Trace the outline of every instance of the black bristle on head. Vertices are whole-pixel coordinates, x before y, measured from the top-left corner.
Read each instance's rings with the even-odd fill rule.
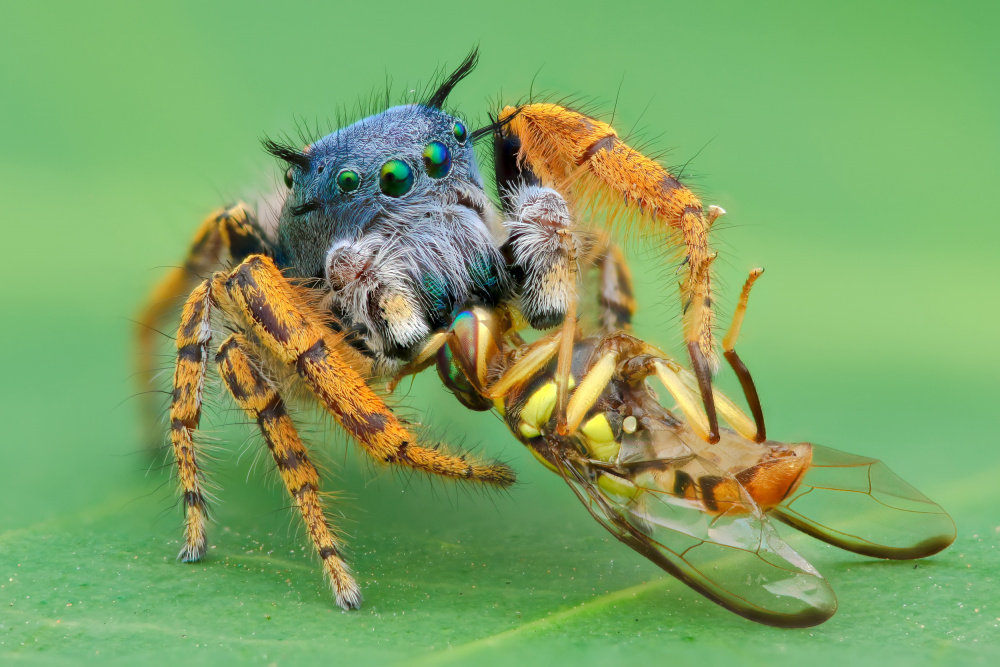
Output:
[[[321,207],[321,203],[317,200],[311,200],[299,205],[293,206],[291,209],[292,215],[297,216],[304,215],[313,211],[317,210]]]
[[[478,47],[474,47],[468,55],[455,71],[443,82],[423,104],[428,107],[440,109],[455,86],[471,73],[478,63]]]
[[[498,136],[503,134],[502,130],[506,126],[520,113],[520,107],[519,109],[501,121],[491,115],[489,124],[474,131],[470,134],[471,139],[475,141],[480,138],[489,134],[494,134]]]
[[[306,171],[311,166],[311,159],[307,154],[290,146],[278,143],[266,137],[262,142],[266,151],[272,155],[288,163],[296,166]]]

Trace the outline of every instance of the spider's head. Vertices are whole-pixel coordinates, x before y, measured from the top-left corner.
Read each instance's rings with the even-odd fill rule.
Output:
[[[278,234],[280,247],[294,274],[326,279],[335,293],[342,296],[339,316],[370,332],[379,327],[382,312],[362,312],[361,304],[380,300],[368,291],[385,287],[380,280],[347,281],[342,267],[331,264],[339,258],[352,257],[350,264],[391,272],[396,289],[408,293],[422,305],[420,317],[431,327],[440,326],[451,310],[473,297],[496,302],[505,288],[504,262],[499,253],[499,221],[476,165],[472,134],[464,120],[441,109],[450,90],[473,69],[477,57],[474,51],[452,75],[421,103],[394,107],[341,129],[300,150],[267,142],[268,151],[289,163],[285,181],[290,190],[281,215]],[[385,340],[385,347],[393,343],[409,348],[409,341]],[[366,294],[351,294],[365,284]]]
[[[292,159],[286,177],[286,185],[291,184],[282,219],[287,231],[298,233],[300,228],[321,225],[340,238],[362,232],[377,219],[395,218],[401,221],[425,215],[427,209],[458,203],[473,209],[483,218],[486,204],[482,180],[477,168],[469,131],[464,121],[439,109],[414,104],[391,108],[379,114],[366,118],[316,141]],[[284,147],[268,146],[288,160]]]

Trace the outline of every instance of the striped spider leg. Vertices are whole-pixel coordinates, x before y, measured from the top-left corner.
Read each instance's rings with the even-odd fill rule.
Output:
[[[259,225],[255,211],[243,201],[213,211],[200,225],[191,242],[183,265],[172,268],[154,288],[136,319],[136,357],[135,362],[137,387],[143,398],[143,423],[148,430],[145,438],[150,449],[155,449],[161,444],[162,432],[154,427],[157,423],[161,408],[154,399],[150,390],[157,368],[157,344],[160,337],[159,329],[175,312],[194,287],[213,271],[223,267],[235,265],[251,254],[270,254],[270,248]]]
[[[309,535],[331,581],[338,604],[345,608],[357,608],[361,596],[341,554],[338,532],[325,516],[319,490],[319,477],[270,377],[292,370],[297,378],[375,462],[402,465],[436,475],[501,487],[514,483],[513,473],[504,463],[479,463],[423,446],[365,381],[352,349],[330,330],[299,289],[287,281],[268,256],[251,255],[231,271],[218,273],[195,288],[185,303],[177,335],[177,361],[171,410],[171,437],[185,511],[185,536],[180,558],[186,561],[198,560],[205,554],[207,505],[194,435],[199,423],[211,336],[212,309],[218,308],[226,324],[240,332],[224,341],[216,357],[224,383],[240,407],[256,420],[293,502],[299,509]]]

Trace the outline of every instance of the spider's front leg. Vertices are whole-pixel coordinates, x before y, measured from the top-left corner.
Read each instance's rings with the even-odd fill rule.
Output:
[[[298,506],[342,607],[356,607],[361,598],[339,553],[339,540],[326,521],[318,494],[319,478],[276,390],[263,371],[262,360],[287,364],[342,426],[376,461],[401,465],[447,477],[503,487],[514,483],[514,473],[502,462],[480,463],[423,446],[368,385],[362,375],[364,361],[325,324],[324,316],[315,310],[304,292],[289,284],[269,257],[254,254],[230,272],[218,273],[198,286],[187,299],[177,333],[177,358],[171,407],[171,437],[185,511],[185,542],[180,554],[182,561],[198,560],[205,554],[207,507],[205,487],[194,436],[199,424],[211,334],[212,309],[218,306],[229,324],[247,334],[233,336],[221,347],[217,359],[223,379],[237,403],[257,420],[285,483]]]
[[[229,274],[217,274],[213,281],[215,297],[231,320],[242,324],[255,340],[281,361],[293,368],[322,405],[375,461],[403,465],[438,475],[504,487],[514,483],[514,475],[509,467],[499,462],[485,463],[469,462],[464,455],[455,456],[418,444],[417,439],[385,404],[348,360],[351,356],[350,348],[322,322],[320,314],[313,311],[267,256],[251,256]]]
[[[575,212],[598,208],[608,213],[609,223],[639,221],[648,229],[665,235],[668,244],[682,249],[685,276],[681,283],[681,296],[683,307],[684,338],[709,424],[708,441],[719,441],[718,422],[710,378],[716,359],[713,329],[713,302],[710,267],[714,256],[710,249],[709,234],[713,221],[723,210],[714,206],[705,211],[698,197],[660,164],[623,142],[609,124],[556,104],[538,103],[504,108],[498,116],[498,138],[505,150],[498,151],[498,155],[514,154],[516,158],[513,171],[559,191],[572,201]],[[509,167],[501,172],[505,174],[513,170]]]

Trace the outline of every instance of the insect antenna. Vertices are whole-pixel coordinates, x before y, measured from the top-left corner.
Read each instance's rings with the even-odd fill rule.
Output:
[[[455,86],[471,73],[478,63],[478,46],[475,46],[470,52],[459,66],[431,95],[423,104],[428,107],[440,109]]]

